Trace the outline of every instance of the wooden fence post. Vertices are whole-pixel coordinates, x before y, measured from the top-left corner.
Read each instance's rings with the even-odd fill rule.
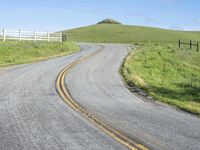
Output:
[[[62,39],[64,43],[65,41],[66,43],[66,35],[63,35]]]
[[[179,43],[179,48],[181,48],[181,40],[179,38],[179,42],[178,45]]]
[[[199,42],[197,42],[197,53],[199,50]]]
[[[62,37],[63,39],[63,33],[61,31],[60,36],[60,42],[63,42]]]
[[[3,29],[3,41],[6,41],[6,31],[7,30]]]
[[[190,49],[192,49],[192,40],[190,40]]]

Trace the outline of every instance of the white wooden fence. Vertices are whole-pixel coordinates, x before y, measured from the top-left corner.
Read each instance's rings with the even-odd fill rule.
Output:
[[[29,31],[23,31],[19,29],[20,30],[9,30],[3,29],[1,30],[0,31],[0,40],[6,41],[7,40],[14,40],[23,41],[27,40],[32,41],[49,41],[47,42],[55,41],[62,42],[62,33],[54,32],[45,32]]]

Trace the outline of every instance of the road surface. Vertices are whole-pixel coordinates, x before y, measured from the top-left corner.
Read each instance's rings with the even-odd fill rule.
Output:
[[[200,120],[199,118],[184,112],[175,110],[175,109],[166,105],[149,101],[145,101],[135,96],[126,89],[119,73],[119,68],[123,60],[127,54],[127,47],[120,45],[107,44],[104,50],[73,68],[66,77],[66,84],[74,100],[80,104],[90,112],[111,126],[133,139],[151,149],[160,150],[200,150]]]
[[[92,53],[99,48],[99,44],[82,44],[83,50],[79,53],[64,57],[27,65],[21,65],[15,68],[0,70],[0,150],[26,149],[59,150],[95,150],[122,150],[128,149],[100,130],[90,123],[78,113],[71,109],[59,96],[55,89],[57,76],[62,69],[81,57]],[[128,91],[125,87],[118,71],[123,59],[127,54],[127,47],[120,45],[107,44],[104,49],[95,55],[74,67],[66,77],[66,85],[74,99],[78,102],[94,115],[130,138],[152,149],[159,150],[157,149],[181,150],[185,149],[190,150],[196,150],[200,149],[200,119],[194,116],[161,104],[141,100]]]
[[[67,65],[80,57],[95,51],[98,47],[94,45],[92,46],[83,45],[83,51],[79,53],[69,56],[32,64],[18,66],[11,69],[1,69],[0,76],[0,150],[87,150],[95,150],[93,149],[102,150],[114,150],[119,149],[126,150],[126,148],[96,128],[74,111],[65,103],[61,99],[55,89],[55,83],[58,73]]]

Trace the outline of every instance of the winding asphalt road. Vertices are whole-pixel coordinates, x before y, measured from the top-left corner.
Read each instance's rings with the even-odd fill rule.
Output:
[[[55,83],[58,73],[67,65],[80,57],[95,51],[99,46],[92,46],[82,45],[83,51],[79,53],[69,56],[32,64],[27,65],[23,65],[9,69],[1,69],[0,74],[0,150],[92,150],[96,149],[99,150],[105,150],[127,149],[113,139],[103,133],[92,125],[69,107],[60,97],[56,91],[55,87]]]
[[[28,149],[57,150],[64,149],[75,150],[87,149],[108,150],[122,150],[126,148],[91,124],[84,118],[69,107],[59,96],[55,88],[56,77],[63,68],[74,61],[93,52],[99,48],[98,44],[81,44],[83,50],[79,53],[64,57],[27,65],[22,65],[10,69],[0,70],[0,150]],[[66,77],[66,84],[70,92],[74,99],[97,117],[124,134],[138,142],[152,149],[158,150],[162,149],[177,150],[200,150],[200,119],[194,116],[175,109],[165,105],[148,101],[144,101],[130,93],[125,87],[118,71],[123,59],[127,54],[127,47],[120,45],[107,44],[103,50],[90,58],[74,67]]]
[[[70,73],[66,77],[66,84],[74,100],[75,100],[90,112],[108,124],[124,134],[151,149],[160,150],[200,150],[200,119],[190,114],[175,110],[175,109],[163,104],[143,100],[135,96],[127,90],[118,72],[120,66],[127,53],[127,46],[108,44],[104,50],[73,68]]]

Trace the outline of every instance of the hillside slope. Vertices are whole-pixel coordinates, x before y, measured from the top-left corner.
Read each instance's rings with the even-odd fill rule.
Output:
[[[184,40],[191,40],[189,39],[196,41],[200,40],[200,32],[190,31],[181,31],[169,30],[157,28],[138,26],[133,26],[114,24],[97,24],[99,25],[94,25],[75,29],[69,30],[64,31],[64,34],[66,34],[68,39],[75,41],[88,42],[95,42],[116,43],[140,43],[147,42],[150,40],[157,43],[160,42],[168,42],[173,43],[177,42],[179,38],[183,39]]]
[[[5,66],[13,65],[18,64],[28,63],[36,61],[38,61],[51,58],[65,55],[70,54],[79,50],[80,49],[78,45],[72,42],[67,42],[63,43],[57,42],[43,42],[21,41],[23,42],[15,41],[0,41],[0,67]]]

